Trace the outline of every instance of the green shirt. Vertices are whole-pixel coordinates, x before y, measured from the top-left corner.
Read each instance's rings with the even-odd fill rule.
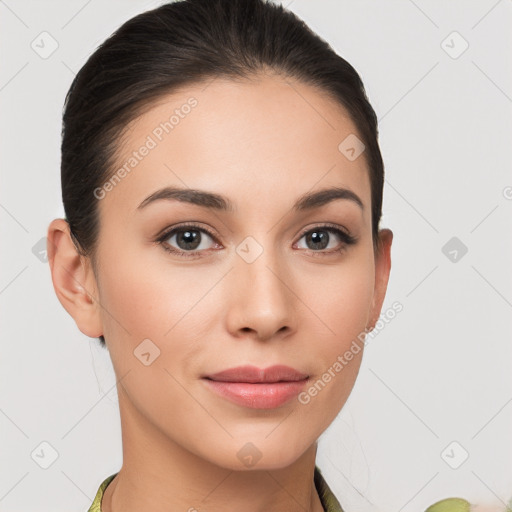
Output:
[[[344,512],[339,502],[328,486],[321,473],[319,468],[315,465],[314,480],[316,489],[325,512]],[[470,512],[471,508],[471,504],[463,498],[452,497],[441,500],[428,507],[425,512]],[[101,502],[105,489],[118,473],[115,473],[108,477],[101,483],[94,500],[88,512],[101,512]],[[512,498],[507,507],[503,508],[503,512],[512,512]]]
[[[328,486],[321,473],[319,468],[315,465],[314,480],[316,489],[325,512],[344,512],[339,502]],[[89,512],[101,512],[101,502],[105,489],[118,473],[115,473],[106,478],[101,484],[99,488],[92,504],[88,511]]]

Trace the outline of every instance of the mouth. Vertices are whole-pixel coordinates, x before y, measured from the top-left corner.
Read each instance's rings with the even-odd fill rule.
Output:
[[[250,366],[238,367],[202,377],[209,389],[218,395],[240,406],[258,409],[274,409],[287,403],[303,390],[310,376],[290,367],[282,365],[277,365],[263,370]]]

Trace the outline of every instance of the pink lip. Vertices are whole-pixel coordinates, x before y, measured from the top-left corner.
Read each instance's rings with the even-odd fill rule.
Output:
[[[268,409],[279,407],[295,396],[304,388],[309,376],[287,366],[281,365],[276,365],[263,370],[253,366],[237,367],[203,377],[203,379],[212,390],[233,402],[246,407]]]
[[[275,365],[264,369],[260,369],[254,366],[247,365],[232,368],[213,374],[203,376],[206,378],[217,381],[228,382],[264,383],[273,383],[281,381],[297,381],[305,379],[309,376],[302,373],[288,366],[282,365]]]

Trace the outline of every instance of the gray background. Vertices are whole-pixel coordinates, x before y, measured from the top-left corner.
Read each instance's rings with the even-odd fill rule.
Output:
[[[360,72],[380,121],[380,141],[386,168],[383,226],[394,230],[391,277],[383,312],[398,300],[404,307],[368,344],[355,389],[341,413],[320,440],[317,462],[346,511],[421,511],[440,498],[457,495],[475,502],[502,504],[512,496],[512,324],[511,234],[512,212],[511,138],[512,132],[512,1],[375,0],[371,1],[285,0],[284,4],[300,16]],[[107,352],[99,349],[97,341],[82,335],[55,295],[44,253],[46,230],[51,219],[63,216],[60,192],[60,127],[63,101],[71,80],[97,45],[127,19],[161,2],[98,0],[24,1],[0,0],[0,59],[1,147],[0,220],[1,237],[0,294],[1,335],[0,370],[0,511],[87,511],[101,481],[121,467],[121,436],[114,376]],[[52,39],[59,45],[50,56],[40,54],[51,49]]]

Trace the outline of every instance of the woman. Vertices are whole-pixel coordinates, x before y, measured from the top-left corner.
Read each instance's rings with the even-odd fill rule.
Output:
[[[153,510],[342,511],[341,506],[315,464],[318,438],[338,415],[354,386],[364,350],[364,338],[379,318],[390,274],[392,231],[380,228],[384,171],[378,143],[377,121],[357,71],[288,10],[261,0],[192,0],[169,3],[129,20],[97,49],[77,75],[67,95],[63,119],[61,176],[65,219],[54,219],[48,229],[48,255],[56,294],[81,331],[107,347],[116,373],[123,440],[123,466],[103,482],[89,511],[122,512]]]

